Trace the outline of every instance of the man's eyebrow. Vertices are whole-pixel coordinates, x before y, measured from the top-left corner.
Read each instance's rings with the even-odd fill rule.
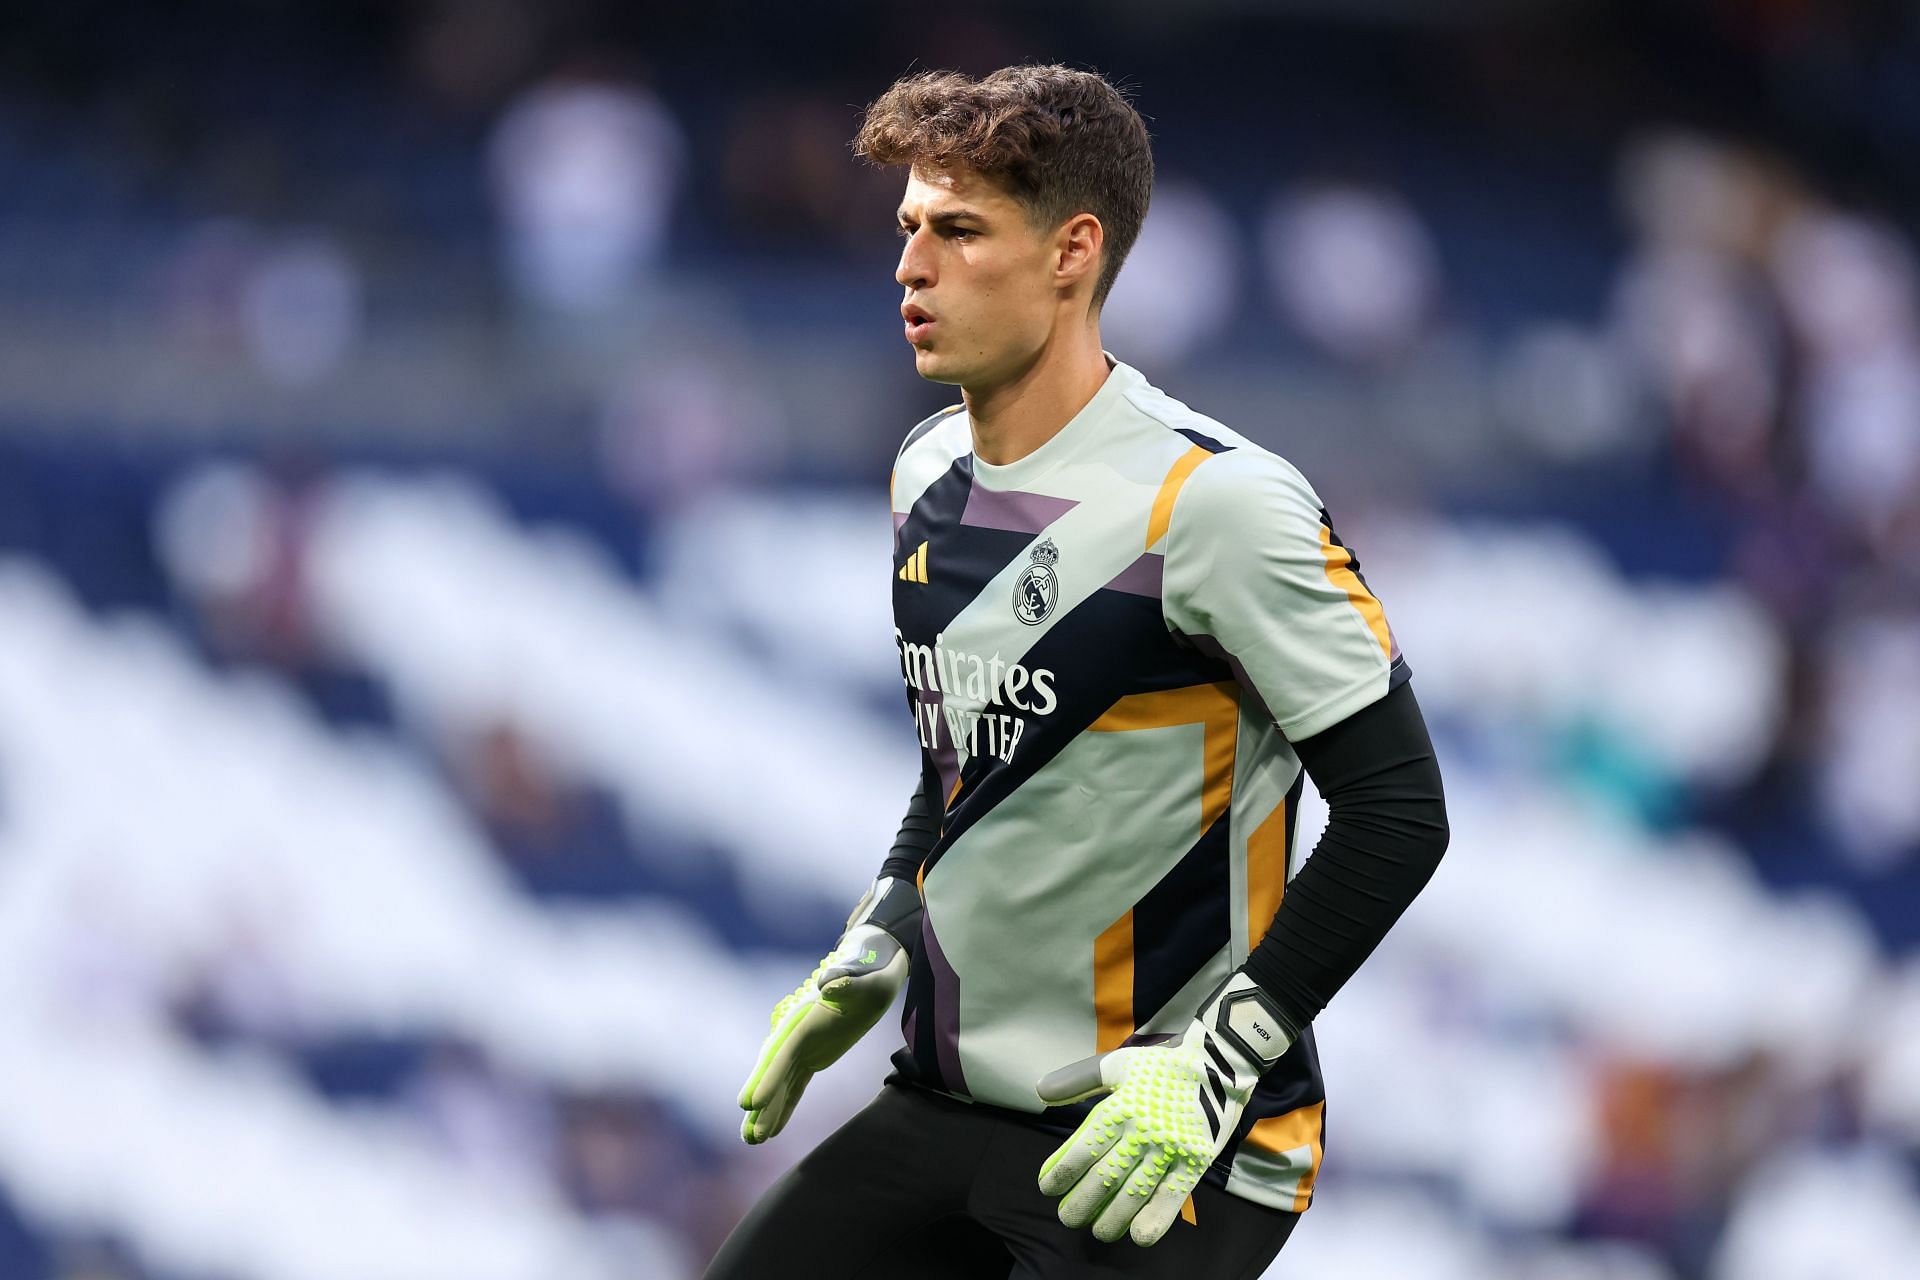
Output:
[[[982,214],[972,209],[961,209],[936,211],[927,217],[928,224],[939,226],[946,225],[962,219],[972,219],[983,224],[988,223],[988,219]],[[897,212],[897,221],[904,225],[910,220],[908,210],[902,209]]]

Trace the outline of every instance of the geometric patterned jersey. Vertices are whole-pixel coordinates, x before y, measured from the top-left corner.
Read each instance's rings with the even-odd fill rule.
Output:
[[[945,800],[941,832],[917,875],[924,906],[894,1065],[902,1077],[1066,1136],[1094,1104],[1044,1108],[1034,1083],[1049,1070],[1122,1044],[1177,1034],[1264,934],[1303,855],[1296,832],[1303,770],[1289,742],[1318,733],[1386,694],[1408,674],[1384,614],[1310,484],[1289,462],[1174,400],[1110,356],[1111,372],[1090,403],[1041,447],[1005,466],[977,459],[962,405],[921,422],[902,443],[892,478],[895,640],[928,780]],[[1230,1192],[1287,1210],[1307,1207],[1324,1138],[1324,1095],[1311,1028],[1260,1082],[1234,1136],[1205,1177]]]

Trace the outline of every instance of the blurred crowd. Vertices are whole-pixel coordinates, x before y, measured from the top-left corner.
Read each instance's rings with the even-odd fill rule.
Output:
[[[1131,82],[1154,130],[1161,176],[1149,220],[1102,322],[1107,346],[1174,393],[1295,459],[1357,532],[1435,723],[1461,824],[1437,890],[1326,1017],[1334,1126],[1322,1201],[1272,1274],[1756,1280],[1899,1276],[1920,1251],[1920,233],[1920,15],[1898,3],[1556,3],[1518,20],[1503,6],[1369,6],[1369,20],[1303,17],[1287,5],[918,14],[847,5],[798,32],[779,10],[634,11],[589,0],[349,7],[186,1],[33,7],[0,50],[0,652],[0,949],[34,1015],[0,1038],[0,1080],[93,1052],[233,1098],[235,1121],[342,1141],[288,1205],[357,1185],[347,1131],[405,1148],[406,1194],[449,1215],[505,1204],[491,1275],[690,1275],[811,1131],[771,1153],[729,1141],[731,1092],[771,1001],[800,978],[877,861],[914,769],[887,658],[879,487],[902,429],[948,398],[912,378],[890,323],[893,178],[854,166],[846,149],[858,105],[909,65],[993,66],[1033,56],[1101,65]],[[0,1272],[61,1280],[281,1280],[299,1251],[165,1199],[165,1136],[112,1188],[77,1137],[93,1096],[0,1129]],[[335,887],[319,832],[391,803],[396,834]],[[822,748],[775,780],[740,748],[800,724]],[[821,1127],[877,1083],[882,1044],[817,1103]],[[398,1234],[373,1276],[479,1275],[405,1256]],[[655,990],[693,940],[711,986]],[[492,961],[502,988],[457,994],[447,975]],[[715,1058],[679,1064],[704,1008]],[[313,942],[333,929],[393,971]],[[1416,1036],[1447,1071],[1406,1073]],[[1508,667],[1489,668],[1484,628],[1501,627]],[[281,788],[292,760],[329,782]],[[358,774],[363,751],[403,784]]]
[[[1784,806],[1812,803],[1829,835],[1825,850],[1868,872],[1911,860],[1920,842],[1920,607],[1920,262],[1911,233],[1887,216],[1840,206],[1777,156],[1681,134],[1649,141],[1625,156],[1623,188],[1636,239],[1616,292],[1617,324],[1662,412],[1682,493],[1716,509],[1728,525],[1727,574],[1767,608],[1790,646],[1788,711],[1763,768],[1730,803],[1765,854],[1791,859],[1780,838],[1806,843],[1806,827],[1766,835]]]

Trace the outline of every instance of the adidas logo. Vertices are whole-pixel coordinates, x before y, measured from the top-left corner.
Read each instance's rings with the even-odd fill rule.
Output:
[[[928,543],[923,541],[897,573],[898,580],[923,584],[928,583],[927,561],[928,553]]]

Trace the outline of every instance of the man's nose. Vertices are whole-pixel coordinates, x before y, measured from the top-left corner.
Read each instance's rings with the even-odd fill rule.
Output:
[[[931,256],[926,250],[922,233],[917,231],[906,239],[896,271],[896,281],[905,287],[919,289],[929,287],[934,283]]]

